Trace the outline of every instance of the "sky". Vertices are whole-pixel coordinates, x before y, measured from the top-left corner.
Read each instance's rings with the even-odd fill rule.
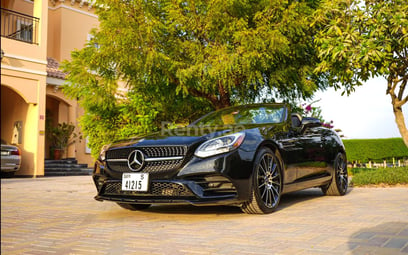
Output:
[[[350,96],[345,95],[341,96],[341,90],[336,91],[332,89],[322,92],[315,93],[315,100],[321,99],[320,101],[313,104],[313,106],[320,106],[324,120],[329,121],[333,120],[334,129],[341,129],[345,138],[356,139],[381,138],[401,137],[396,124],[394,114],[392,108],[390,96],[385,94],[387,86],[386,80],[380,77],[368,81],[361,86],[356,88],[355,92],[351,93]],[[408,103],[403,106],[403,112],[406,124],[408,119]]]

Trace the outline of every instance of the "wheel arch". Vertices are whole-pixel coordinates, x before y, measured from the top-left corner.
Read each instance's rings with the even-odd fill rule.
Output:
[[[281,169],[282,180],[284,184],[285,178],[285,173],[284,175],[285,169],[285,164],[283,160],[282,155],[279,149],[279,147],[274,141],[270,140],[266,140],[259,144],[259,145],[257,148],[254,159],[255,161],[256,156],[261,149],[265,147],[271,149],[272,151],[277,157],[279,161]]]
[[[262,141],[258,146],[255,153],[253,168],[251,175],[250,189],[251,191],[249,200],[245,202],[241,205],[241,208],[244,212],[252,214],[261,214],[270,213],[276,210],[280,200],[283,191],[284,175],[284,165],[279,148],[275,142],[271,141]],[[256,187],[257,183],[258,177],[256,177],[257,173],[257,169],[256,165],[262,162],[260,157],[270,154],[269,150],[274,154],[273,158],[277,158],[280,168],[280,177],[278,177],[280,180],[280,191],[277,193],[276,189],[273,195],[271,189],[272,188],[266,188],[265,184]],[[265,194],[266,191],[269,195],[270,199],[265,199],[261,193]],[[265,189],[263,193],[259,190],[261,186]],[[270,185],[276,185],[275,181],[272,182],[274,183]],[[273,204],[270,205],[273,207],[269,207],[269,202]],[[266,178],[264,181],[268,181]],[[269,189],[269,191],[265,190]]]

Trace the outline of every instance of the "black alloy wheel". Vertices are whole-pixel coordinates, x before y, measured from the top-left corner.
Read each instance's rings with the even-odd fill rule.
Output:
[[[241,208],[245,213],[254,214],[265,214],[273,212],[277,208],[281,198],[283,181],[280,161],[276,155],[268,148],[262,148],[258,153],[255,161],[255,165],[252,180],[252,195],[251,199],[243,204]]]
[[[343,153],[338,153],[334,161],[333,168],[333,177],[331,183],[322,187],[321,187],[324,194],[334,196],[341,196],[346,194],[348,187],[348,181],[347,162],[346,155]]]

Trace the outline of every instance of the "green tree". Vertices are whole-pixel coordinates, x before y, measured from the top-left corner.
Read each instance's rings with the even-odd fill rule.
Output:
[[[187,122],[210,109],[218,109],[238,103],[254,101],[266,93],[274,95],[268,99],[273,101],[277,97],[290,101],[310,98],[316,90],[325,86],[325,80],[314,74],[317,58],[313,42],[314,29],[311,25],[313,14],[318,6],[319,0],[290,1],[284,0],[197,0],[184,0],[180,1],[164,0],[153,1],[131,0],[127,1],[105,0],[97,0],[100,28],[92,32],[94,37],[86,48],[72,52],[72,60],[63,64],[64,71],[68,73],[68,82],[64,90],[70,96],[79,99],[86,113],[81,122],[84,133],[90,135],[91,145],[103,144],[117,137],[118,129],[122,136],[154,130],[160,126],[160,121],[178,122],[183,121]],[[129,93],[118,97],[117,80],[124,82]]]
[[[381,76],[386,77],[387,81],[386,93],[391,97],[395,120],[405,144],[408,146],[408,132],[401,107],[408,101],[408,96],[405,90],[408,78],[408,2],[404,0],[368,0],[364,2],[357,0],[331,0],[325,2],[315,15],[315,27],[320,30],[315,40],[321,61],[315,72],[325,75],[335,88],[344,88],[344,93],[351,93],[355,87],[372,77]]]

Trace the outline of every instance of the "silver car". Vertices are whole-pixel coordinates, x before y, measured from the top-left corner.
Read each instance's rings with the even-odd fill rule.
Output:
[[[13,175],[14,173],[20,169],[21,161],[21,150],[16,146],[7,144],[2,138],[1,141],[1,172],[9,175]]]

